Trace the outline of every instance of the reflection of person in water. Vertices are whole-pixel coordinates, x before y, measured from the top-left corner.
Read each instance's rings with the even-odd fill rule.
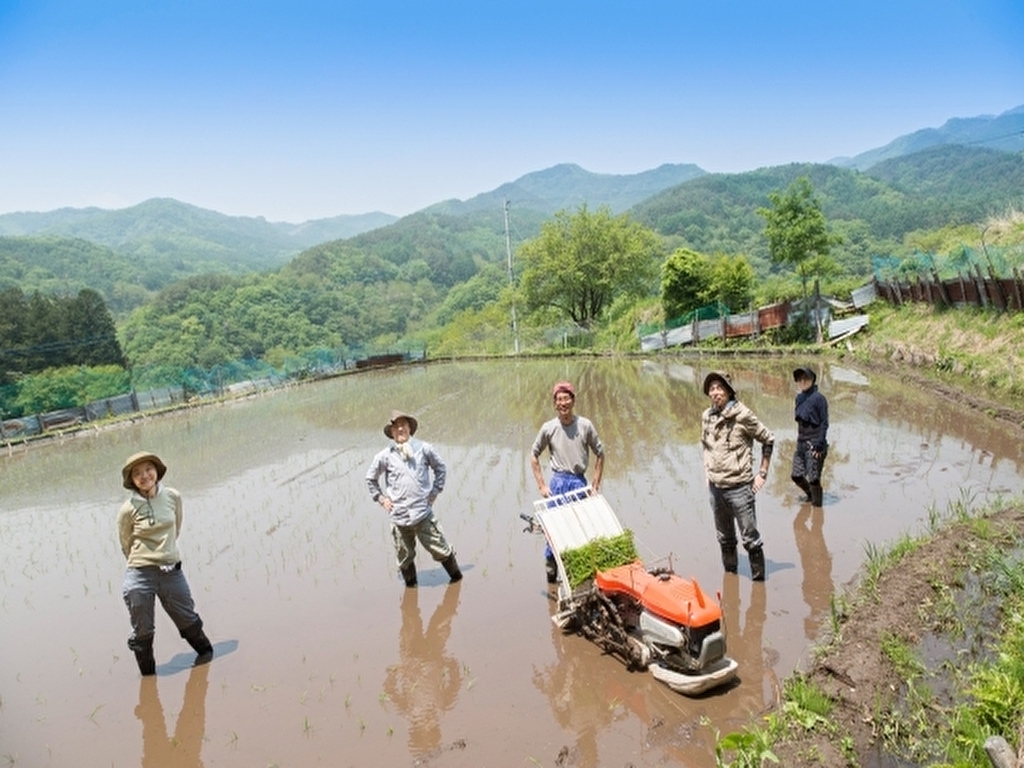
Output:
[[[730,654],[739,664],[740,693],[741,705],[737,710],[743,713],[759,713],[768,705],[776,701],[778,694],[778,683],[771,665],[766,662],[766,657],[771,651],[763,647],[763,633],[766,620],[766,590],[755,587],[750,590],[750,602],[746,610],[742,627],[739,620],[740,610],[739,580],[731,574],[726,574],[723,584],[722,603],[727,635],[727,642]]]
[[[572,764],[587,766],[599,765],[597,735],[610,724],[613,712],[593,668],[594,658],[585,654],[590,650],[581,639],[565,635],[559,628],[554,628],[553,633],[558,660],[541,670],[534,669],[533,684],[548,697],[552,711],[561,727],[576,734]],[[602,662],[611,662],[607,658],[599,657]]]
[[[402,623],[399,644],[401,660],[387,670],[384,689],[393,705],[409,721],[409,748],[415,753],[422,753],[438,747],[441,739],[440,714],[452,708],[457,700],[462,681],[462,669],[458,660],[445,654],[445,646],[451,632],[451,625],[458,606],[461,582],[447,586],[441,602],[434,611],[425,632],[418,604],[419,590],[405,590],[401,603]]]
[[[556,721],[565,731],[576,735],[572,745],[561,745],[556,764],[587,767],[604,765],[599,752],[602,736],[627,714],[640,723],[649,725],[661,721],[667,703],[680,694],[673,693],[648,672],[630,672],[617,660],[604,653],[593,644],[577,635],[568,633],[552,624],[552,640],[557,656],[555,661],[541,668],[535,667],[532,676],[533,685],[546,696]],[[677,758],[677,764],[684,764],[683,754],[676,754],[677,746],[658,737],[650,727],[639,751],[658,750],[663,759]]]
[[[820,506],[804,503],[794,519],[793,527],[796,544],[799,553],[803,577],[802,582],[803,597],[809,609],[808,616],[804,619],[805,635],[808,640],[814,640],[822,617],[828,609],[834,589],[832,577],[832,557],[827,547],[823,533],[824,511]]]
[[[173,736],[167,734],[164,712],[159,699],[156,678],[148,676],[141,679],[138,704],[134,712],[143,725],[143,750],[141,768],[165,768],[170,765],[179,768],[202,768],[201,752],[205,728],[205,701],[208,684],[209,665],[193,666],[185,688],[182,707],[177,719]]]

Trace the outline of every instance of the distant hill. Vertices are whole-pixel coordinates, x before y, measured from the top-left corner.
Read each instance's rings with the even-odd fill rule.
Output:
[[[635,174],[600,174],[589,172],[575,164],[560,164],[544,170],[531,173],[488,192],[480,194],[466,201],[450,200],[430,206],[423,212],[461,215],[484,210],[502,210],[506,199],[514,209],[528,210],[550,215],[560,210],[574,210],[586,203],[592,210],[605,205],[614,213],[622,213],[637,203],[661,191],[705,174],[704,170],[693,164],[664,164],[655,169]]]
[[[159,278],[168,276],[150,272],[132,258],[119,254],[107,247],[82,239],[47,236],[30,237],[0,237],[0,290],[17,287],[28,297],[37,291],[43,295],[75,296],[86,287],[99,292],[113,315],[122,314],[145,302],[159,285]]]
[[[767,263],[767,245],[762,234],[764,224],[756,209],[769,205],[768,193],[786,189],[798,176],[808,176],[830,224],[847,242],[837,250],[840,259],[852,273],[865,272],[871,252],[896,252],[909,232],[980,221],[1021,204],[1024,187],[1024,155],[973,147],[945,145],[879,163],[866,172],[824,164],[791,164],[737,174],[709,174],[664,191],[635,206],[630,212],[638,221],[694,250],[706,253],[744,253],[763,266]]]
[[[996,150],[1014,153],[1024,152],[1024,104],[996,116],[981,116],[970,118],[952,118],[938,128],[925,128],[897,138],[884,146],[864,152],[849,158],[836,158],[829,163],[843,167],[866,170],[884,161],[913,154],[940,145],[958,145]]]
[[[125,209],[109,210],[97,208],[74,209],[68,208],[42,213],[12,213],[0,215],[0,236],[55,236],[84,239],[160,268],[170,263],[187,265],[183,272],[193,274],[211,270],[236,272],[257,271],[278,267],[302,250],[325,240],[347,237],[393,222],[397,217],[381,213],[337,217],[306,222],[302,224],[271,223],[262,218],[228,216],[171,199],[155,198]]]

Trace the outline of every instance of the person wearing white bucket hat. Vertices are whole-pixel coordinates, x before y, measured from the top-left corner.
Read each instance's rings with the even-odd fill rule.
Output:
[[[181,635],[197,653],[196,664],[212,659],[213,646],[203,630],[203,621],[196,612],[188,583],[184,575],[177,543],[182,523],[182,501],[178,491],[162,484],[168,466],[155,454],[144,451],[129,456],[121,470],[122,486],[133,493],[119,509],[117,520],[118,540],[127,565],[121,594],[128,609],[132,630],[128,643],[135,656],[141,675],[146,676],[156,674],[156,667],[153,647],[155,628],[155,602],[157,597]]]
[[[447,473],[446,466],[435,448],[429,443],[413,438],[418,428],[417,418],[396,409],[382,431],[393,442],[374,457],[365,477],[370,497],[389,513],[398,569],[407,587],[416,587],[418,582],[415,560],[417,541],[443,566],[451,583],[461,580],[463,575],[457,562],[453,548],[447,541],[434,513],[433,504],[444,489]]]

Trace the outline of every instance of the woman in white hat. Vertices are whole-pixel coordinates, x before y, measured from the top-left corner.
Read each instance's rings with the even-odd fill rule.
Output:
[[[120,508],[117,518],[117,528],[120,545],[127,562],[123,588],[123,598],[128,609],[132,630],[127,644],[134,653],[142,676],[156,673],[153,645],[155,628],[155,602],[157,598],[183,637],[198,654],[196,664],[212,659],[213,647],[203,630],[203,622],[195,610],[192,595],[182,570],[177,544],[182,522],[182,501],[178,491],[161,484],[168,467],[152,452],[140,452],[128,457],[122,468],[122,486],[133,493]]]

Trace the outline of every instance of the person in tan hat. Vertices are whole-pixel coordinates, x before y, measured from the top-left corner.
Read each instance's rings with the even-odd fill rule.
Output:
[[[749,408],[740,402],[728,376],[716,371],[705,376],[703,390],[710,400],[710,405],[702,415],[701,439],[705,474],[724,570],[729,573],[737,573],[737,528],[749,557],[752,581],[764,581],[766,574],[766,565],[762,539],[757,527],[755,497],[765,483],[774,446],[774,435],[754,414]],[[756,440],[761,443],[760,465],[756,475],[753,469],[753,444]]]
[[[123,487],[133,493],[119,509],[116,526],[121,550],[127,562],[122,594],[129,613],[132,631],[127,644],[135,656],[141,675],[155,675],[156,669],[153,646],[155,629],[155,602],[157,597],[182,636],[197,653],[196,663],[208,662],[213,654],[213,647],[203,630],[203,621],[196,612],[190,589],[183,572],[177,543],[182,523],[182,500],[178,491],[161,483],[168,467],[155,453],[140,452],[132,455],[124,462],[121,473]]]
[[[446,571],[452,583],[463,578],[452,547],[448,543],[434,514],[433,505],[445,486],[446,466],[432,444],[413,438],[418,428],[418,421],[412,416],[395,409],[382,431],[392,442],[373,458],[365,478],[370,497],[389,513],[398,569],[407,587],[416,587],[418,582],[415,561],[417,540]]]

